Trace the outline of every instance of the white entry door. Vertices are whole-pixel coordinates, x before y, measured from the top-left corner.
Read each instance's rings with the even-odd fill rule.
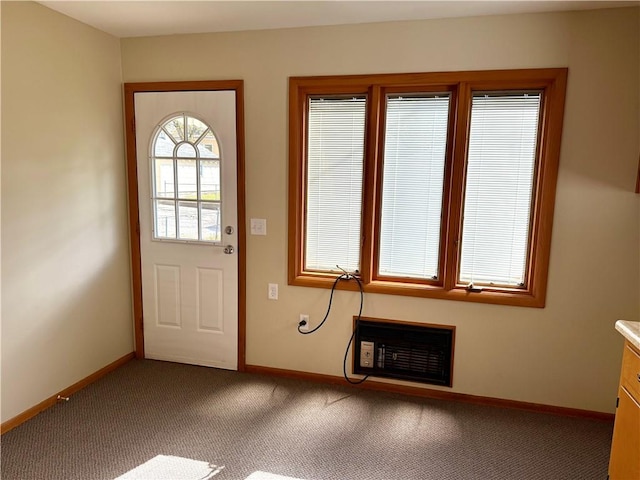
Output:
[[[137,92],[134,97],[138,180],[144,345],[146,358],[232,369],[237,369],[238,323],[237,190],[236,96],[235,91],[190,91],[186,92]]]

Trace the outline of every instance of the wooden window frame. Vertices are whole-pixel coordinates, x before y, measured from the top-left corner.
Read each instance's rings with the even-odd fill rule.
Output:
[[[289,82],[289,188],[288,281],[290,285],[312,287],[331,288],[337,275],[332,273],[304,271],[303,267],[306,196],[306,122],[307,98],[314,95],[363,94],[367,95],[367,110],[365,134],[361,261],[360,278],[366,292],[531,307],[545,307],[554,206],[568,69],[564,68],[535,69],[311,77],[290,77]],[[543,90],[532,204],[530,238],[525,286],[521,288],[483,286],[482,291],[472,291],[458,281],[466,167],[472,92],[477,91],[499,91],[504,90]],[[384,277],[378,276],[379,239],[384,131],[384,100],[386,93],[425,93],[434,91],[451,92],[450,113],[446,153],[441,233],[439,277],[435,280]],[[339,282],[338,289],[358,290],[357,282]]]

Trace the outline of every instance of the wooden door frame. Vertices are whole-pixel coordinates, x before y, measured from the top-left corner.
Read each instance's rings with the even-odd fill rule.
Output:
[[[145,358],[143,320],[139,209],[137,159],[135,129],[135,110],[134,97],[135,93],[146,92],[217,91],[222,90],[233,90],[236,94],[236,132],[237,154],[237,218],[238,293],[238,371],[244,371],[246,366],[246,228],[244,150],[244,100],[242,80],[224,80],[218,81],[143,82],[124,84],[124,100],[129,217],[133,297],[135,358]]]

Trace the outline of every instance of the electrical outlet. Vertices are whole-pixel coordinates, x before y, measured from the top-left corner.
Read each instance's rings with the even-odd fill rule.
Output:
[[[277,300],[278,298],[278,284],[269,283],[268,286],[268,298],[272,300]]]
[[[300,314],[299,319],[300,322],[304,321],[307,322],[303,325],[300,325],[299,328],[300,331],[309,331],[310,326],[309,323],[309,315],[307,314]]]

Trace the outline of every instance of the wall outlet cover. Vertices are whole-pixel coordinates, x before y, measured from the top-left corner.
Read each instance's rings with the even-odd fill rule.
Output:
[[[301,325],[299,328],[300,331],[309,331],[310,326],[309,323],[309,315],[307,314],[300,314],[299,319],[300,323],[302,321],[306,321],[305,325]]]

